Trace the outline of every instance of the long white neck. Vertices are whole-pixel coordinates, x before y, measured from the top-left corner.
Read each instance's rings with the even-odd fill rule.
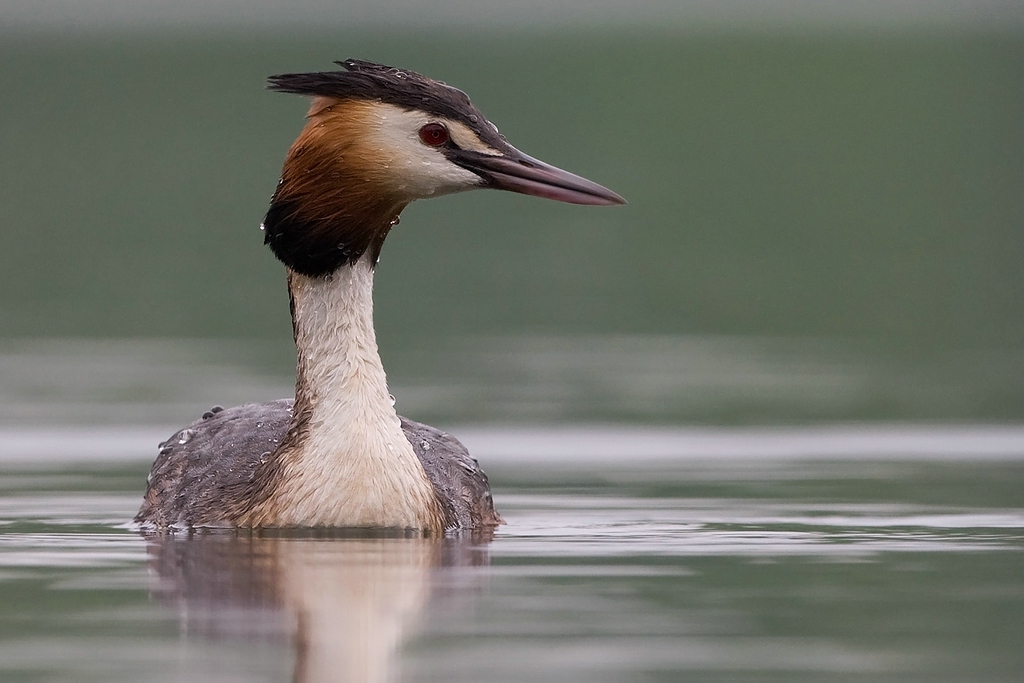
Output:
[[[292,445],[281,454],[284,469],[281,483],[269,503],[276,526],[345,526],[407,528],[440,531],[442,526],[435,492],[403,431],[388,390],[385,373],[378,352],[373,324],[372,288],[374,271],[368,257],[352,265],[343,266],[328,277],[312,278],[290,271],[289,280],[298,364]]]

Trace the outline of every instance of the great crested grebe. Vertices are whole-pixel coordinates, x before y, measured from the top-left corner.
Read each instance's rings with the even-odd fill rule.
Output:
[[[160,528],[219,527],[373,527],[411,529],[429,533],[488,527],[503,523],[493,506],[486,476],[461,443],[444,432],[397,416],[377,348],[372,316],[373,273],[383,244],[403,209],[413,200],[480,188],[495,188],[577,204],[605,205],[626,203],[622,198],[602,186],[529,157],[511,146],[462,91],[412,72],[358,60],[346,60],[341,71],[278,75],[268,79],[271,90],[313,97],[306,125],[287,154],[280,180],[264,222],[265,242],[286,267],[297,362],[295,398],[223,409],[214,408],[161,445],[136,522]]]

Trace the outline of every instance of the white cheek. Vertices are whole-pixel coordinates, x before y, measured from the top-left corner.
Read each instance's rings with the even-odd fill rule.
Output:
[[[386,164],[388,181],[394,189],[412,198],[425,198],[458,192],[479,187],[483,181],[479,176],[450,162],[439,149],[424,144],[419,137],[419,129],[431,120],[424,114],[406,111],[389,105],[380,105],[378,116],[379,126],[373,131],[371,145],[380,152],[381,160]]]
[[[392,180],[411,197],[424,198],[452,193],[475,188],[482,184],[482,179],[477,175],[450,162],[438,150],[430,148],[420,142],[417,137],[416,141],[422,149],[414,152],[398,155],[395,161],[398,172]]]

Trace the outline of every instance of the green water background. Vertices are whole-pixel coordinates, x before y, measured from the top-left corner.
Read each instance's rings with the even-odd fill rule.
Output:
[[[763,361],[743,376],[787,377],[793,365],[821,358],[820,389],[828,393],[829,373],[870,378],[861,398],[816,413],[816,398],[783,405],[772,394],[709,411],[699,401],[595,404],[557,413],[576,420],[786,422],[808,419],[933,419],[1019,421],[1024,415],[1024,39],[1020,31],[950,30],[687,31],[677,28],[493,29],[363,30],[304,36],[266,31],[10,35],[0,42],[0,232],[0,338],[6,349],[34,347],[37,339],[216,339],[260,345],[265,351],[237,361],[286,380],[292,361],[283,269],[263,246],[259,226],[288,145],[302,126],[303,100],[264,91],[264,78],[271,73],[330,68],[330,60],[357,57],[401,65],[460,86],[519,149],[607,185],[630,200],[627,207],[603,209],[563,205],[505,193],[477,192],[411,205],[386,245],[378,274],[376,313],[379,340],[393,385],[429,387],[456,376],[502,388],[535,381],[548,370],[503,374],[503,357],[554,355],[555,366],[590,350],[592,361],[573,375],[578,384],[600,378],[610,360],[637,357],[653,375],[672,358],[690,359],[674,339],[716,350],[739,344],[744,352],[725,356],[723,375],[744,356]],[[455,421],[513,418],[505,402],[465,399],[458,409],[424,402],[422,412]]]

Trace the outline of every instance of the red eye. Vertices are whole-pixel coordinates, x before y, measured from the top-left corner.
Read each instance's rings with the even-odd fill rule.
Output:
[[[448,142],[449,138],[449,133],[444,125],[437,123],[428,123],[419,130],[419,136],[424,143],[431,146],[440,146]]]

